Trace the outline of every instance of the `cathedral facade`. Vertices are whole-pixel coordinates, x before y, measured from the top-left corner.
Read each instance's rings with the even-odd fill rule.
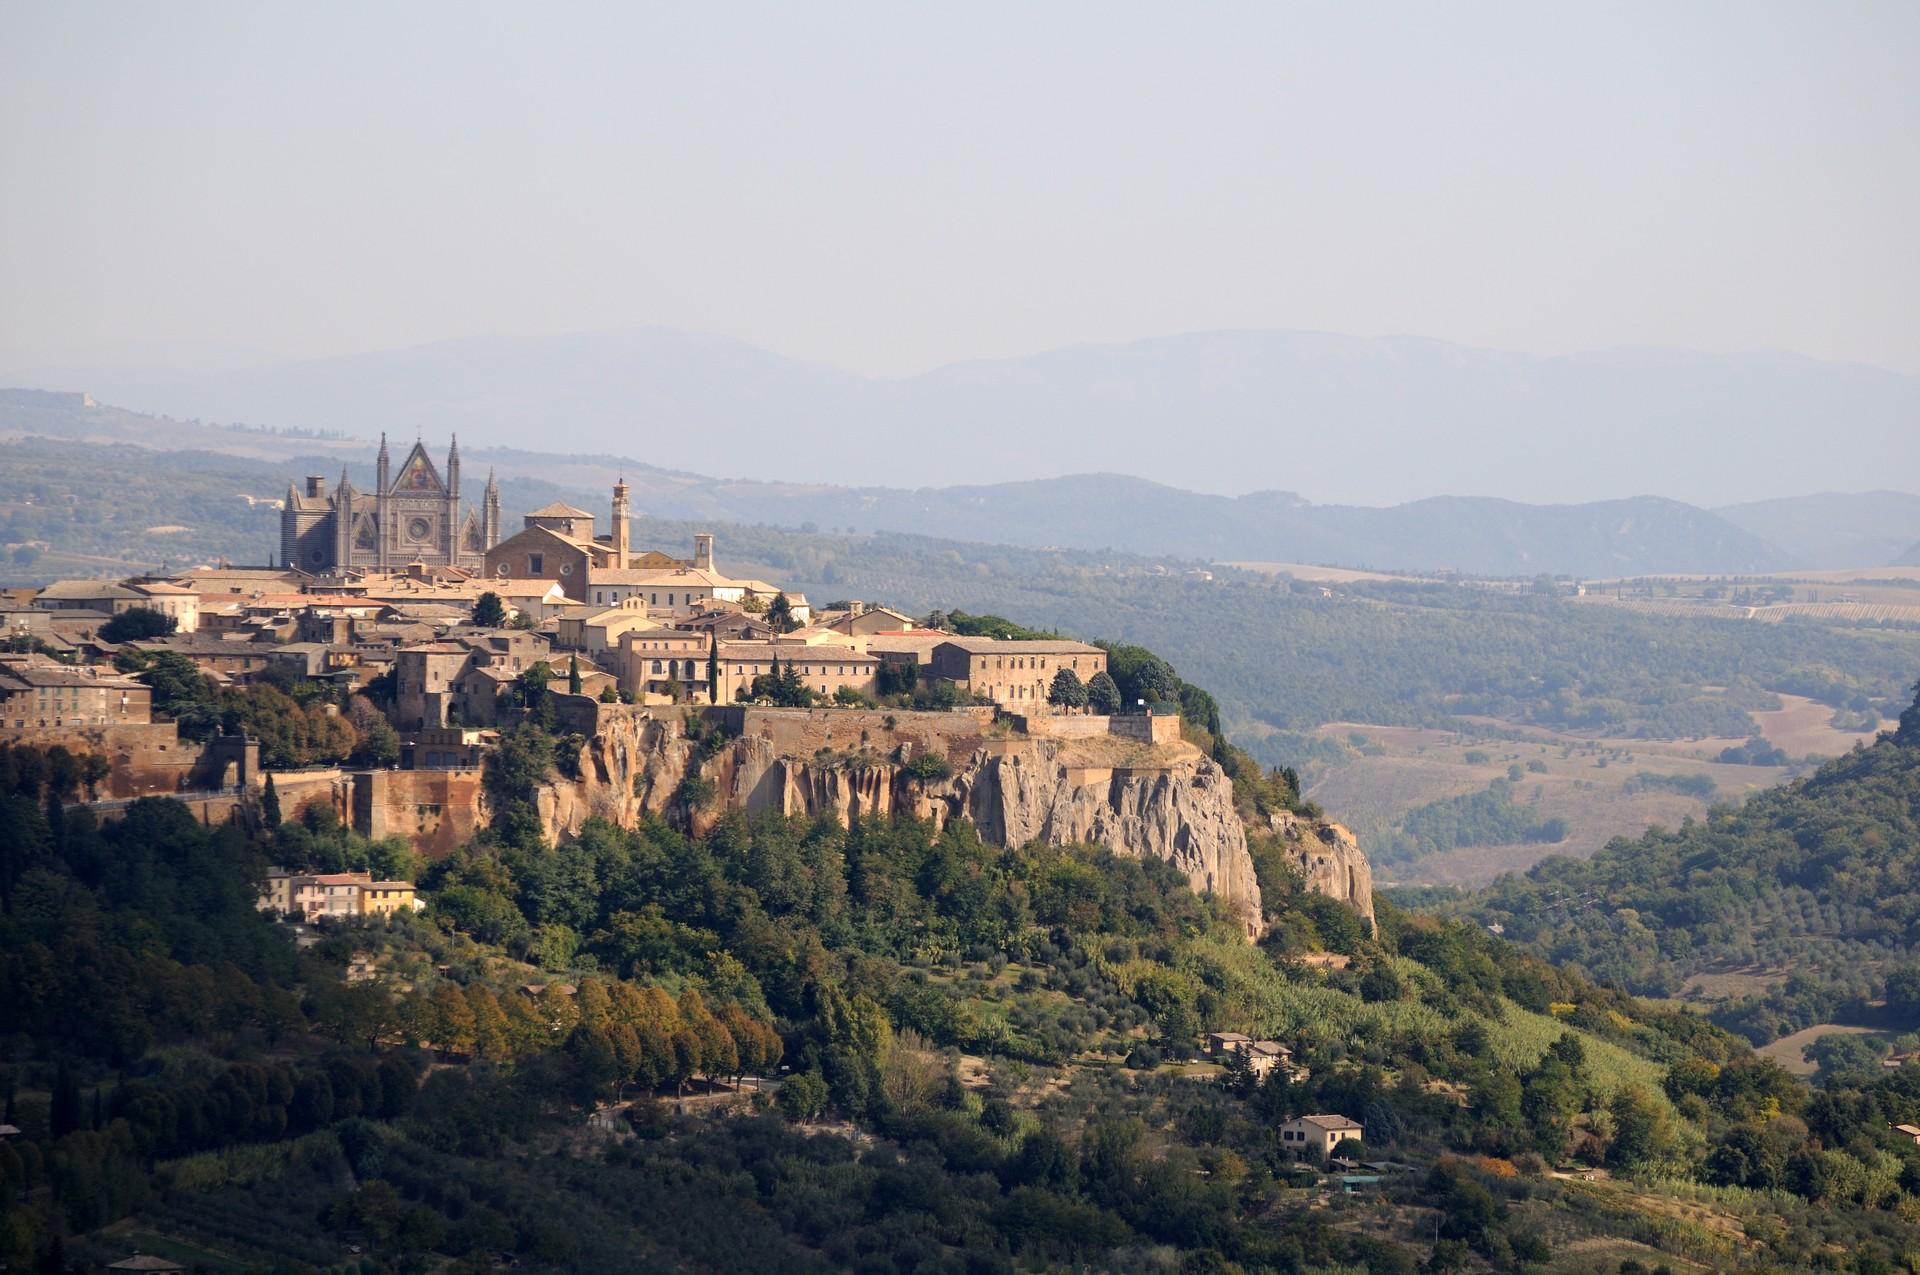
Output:
[[[338,485],[328,492],[323,476],[308,476],[303,484],[291,484],[281,512],[281,564],[317,575],[354,569],[368,571],[400,570],[413,563],[482,571],[487,551],[500,540],[500,506],[497,485],[490,473],[479,509],[461,503],[458,439],[450,445],[444,477],[418,441],[395,472],[384,433],[377,458],[375,491],[366,494],[353,487],[343,469]]]

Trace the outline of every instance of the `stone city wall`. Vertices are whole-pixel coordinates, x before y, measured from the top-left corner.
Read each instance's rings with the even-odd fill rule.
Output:
[[[484,773],[478,769],[458,770],[371,770],[352,774],[351,821],[355,830],[372,839],[396,836],[407,839],[417,853],[433,858],[442,858],[471,839],[485,822]]]

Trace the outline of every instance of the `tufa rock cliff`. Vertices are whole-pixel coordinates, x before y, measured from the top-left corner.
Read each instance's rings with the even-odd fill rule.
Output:
[[[1261,931],[1261,897],[1230,780],[1212,760],[1185,742],[1151,745],[1109,737],[1054,739],[1008,734],[986,714],[720,708],[685,717],[609,707],[600,711],[573,767],[580,778],[553,782],[538,797],[548,837],[562,839],[596,814],[629,827],[648,815],[668,815],[701,830],[728,808],[849,819],[905,812],[942,826],[956,817],[973,823],[984,839],[1001,845],[1099,843],[1122,855],[1157,857],[1178,866],[1195,888],[1226,901],[1254,937]],[[1310,888],[1351,903],[1372,922],[1370,872],[1351,835],[1336,825],[1317,825],[1287,815],[1274,817],[1275,828],[1297,851],[1299,869]],[[682,786],[693,775],[712,787],[699,809],[687,810]]]
[[[1268,815],[1268,824],[1279,837],[1293,868],[1309,890],[1344,902],[1361,915],[1371,932],[1376,928],[1371,869],[1353,834],[1343,825],[1329,821],[1309,820],[1287,811]]]

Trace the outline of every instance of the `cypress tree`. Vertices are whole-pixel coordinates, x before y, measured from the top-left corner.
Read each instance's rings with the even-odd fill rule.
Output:
[[[63,1063],[58,1071],[52,1088],[49,1117],[50,1131],[55,1141],[81,1127],[82,1111],[79,1087],[69,1068]]]
[[[709,695],[710,703],[718,705],[719,679],[719,667],[717,655],[717,635],[710,630],[710,642],[707,665],[707,673],[709,684]]]
[[[262,815],[265,826],[269,829],[277,829],[282,821],[282,811],[273,776],[270,772],[266,777],[262,798]]]
[[[572,695],[580,695],[582,691],[582,681],[578,666],[577,656],[570,656],[568,682],[568,692]]]
[[[49,828],[51,845],[57,857],[64,858],[67,844],[64,810],[58,790],[53,784],[49,783],[46,790],[46,818]]]

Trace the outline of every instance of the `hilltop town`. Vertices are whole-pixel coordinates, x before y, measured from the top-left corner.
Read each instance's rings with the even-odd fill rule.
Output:
[[[419,442],[394,466],[383,438],[374,493],[311,475],[287,488],[278,560],[265,565],[217,564],[120,580],[69,580],[0,594],[0,742],[84,760],[87,801],[105,818],[144,796],[174,796],[213,822],[271,803],[287,819],[315,807],[366,838],[399,837],[425,856],[449,854],[487,826],[495,812],[486,769],[506,730],[533,722],[559,738],[562,757],[535,805],[546,836],[572,837],[596,814],[626,825],[660,814],[696,827],[726,807],[840,817],[907,811],[936,822],[963,817],[997,840],[1093,841],[1177,862],[1198,890],[1223,896],[1259,931],[1259,899],[1228,777],[1187,737],[1218,722],[1181,723],[1183,685],[1163,662],[1134,648],[1117,667],[1101,645],[942,615],[913,616],[871,600],[817,602],[781,583],[727,573],[712,534],[696,533],[686,555],[632,544],[629,486],[614,484],[605,531],[593,512],[557,502],[530,511],[508,535],[491,475],[478,508],[462,503],[458,443],[439,466]],[[274,910],[292,914],[383,913],[418,900],[366,876],[279,884]],[[1298,860],[1315,887],[1371,912],[1359,850],[1329,832]]]

